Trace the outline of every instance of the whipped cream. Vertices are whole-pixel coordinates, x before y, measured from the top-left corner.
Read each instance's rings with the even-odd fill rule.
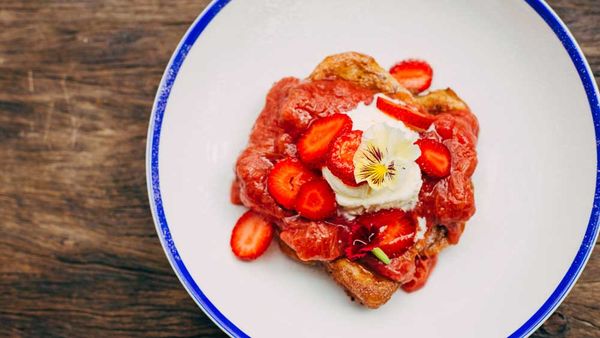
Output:
[[[376,106],[377,97],[381,97],[400,105],[406,105],[403,101],[393,99],[381,94],[376,94],[371,104],[367,105],[363,102],[359,103],[355,109],[345,113],[353,120],[353,129],[365,131],[374,125],[377,124],[383,123],[393,128],[399,129],[406,133],[411,139],[418,140],[419,134],[405,125],[402,121],[390,116],[379,110]]]
[[[346,113],[353,120],[353,129],[364,131],[360,146],[354,158],[355,166],[355,177],[358,182],[368,182],[357,187],[347,185],[338,178],[326,167],[322,168],[323,177],[327,181],[334,191],[338,205],[342,207],[347,215],[356,215],[383,209],[398,208],[407,211],[414,209],[418,201],[418,197],[422,184],[421,170],[415,161],[420,155],[420,148],[413,143],[419,138],[418,133],[405,126],[402,122],[389,116],[378,109],[375,104],[377,97],[384,95],[378,94],[370,105],[360,104],[353,110]],[[368,151],[376,150],[377,156],[372,156]]]

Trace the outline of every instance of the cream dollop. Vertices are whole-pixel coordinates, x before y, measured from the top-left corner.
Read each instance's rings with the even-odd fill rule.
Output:
[[[355,215],[390,208],[398,208],[408,211],[414,209],[418,201],[418,196],[422,185],[421,170],[415,161],[420,155],[420,148],[413,143],[419,138],[419,134],[405,126],[402,122],[391,117],[377,109],[375,105],[375,99],[370,105],[361,104],[354,110],[347,113],[353,121],[353,129],[363,130],[363,137],[354,159],[355,165],[355,177],[358,182],[368,182],[357,187],[347,185],[338,178],[326,167],[322,167],[322,174],[335,193],[337,202],[348,215]]]
[[[384,123],[389,126],[404,131],[412,139],[418,139],[419,136],[417,132],[409,128],[401,121],[380,111],[376,106],[377,97],[381,97],[400,105],[406,105],[403,101],[393,99],[381,94],[376,94],[371,104],[367,105],[362,102],[358,104],[356,108],[345,113],[353,120],[353,129],[365,131],[374,125]]]

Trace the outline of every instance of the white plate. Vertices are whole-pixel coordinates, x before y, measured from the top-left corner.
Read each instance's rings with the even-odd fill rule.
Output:
[[[149,195],[159,236],[174,270],[194,300],[223,330],[233,336],[280,337],[369,337],[406,336],[486,337],[530,334],[558,305],[575,282],[590,254],[598,232],[596,131],[600,109],[594,80],[580,49],[557,16],[542,1],[470,0],[434,1],[265,0],[261,1],[214,1],[196,21],[181,42],[166,71],[156,99],[149,130],[148,157]],[[246,143],[247,137],[272,83],[285,76],[305,77],[325,55],[354,49],[373,56],[386,68],[399,59],[418,57],[428,60],[435,69],[433,88],[453,87],[470,105],[480,120],[479,164],[475,177],[477,209],[459,244],[441,253],[437,267],[424,290],[411,294],[397,292],[389,303],[377,310],[368,310],[350,302],[344,292],[323,272],[290,261],[274,246],[255,263],[242,263],[232,256],[228,242],[231,228],[244,209],[229,204],[229,191],[235,159]]]

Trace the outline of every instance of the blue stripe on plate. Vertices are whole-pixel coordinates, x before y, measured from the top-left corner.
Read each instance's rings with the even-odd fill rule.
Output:
[[[163,118],[172,86],[189,51],[200,35],[211,21],[230,0],[214,0],[192,25],[181,41],[167,67],[156,96],[149,127],[147,154],[147,174],[150,203],[158,234],[169,261],[183,285],[202,310],[226,333],[234,337],[249,337],[224,316],[204,294],[190,274],[179,255],[169,229],[161,198],[159,170],[159,145]],[[571,266],[555,290],[541,307],[509,337],[520,337],[529,335],[558,307],[579,276],[593,249],[598,233],[598,223],[600,212],[600,180],[597,175],[595,196],[588,226],[583,241]],[[594,122],[597,144],[597,157],[600,162],[600,138],[600,106],[595,81],[581,51],[565,25],[543,0],[525,0],[542,18],[550,27],[561,41],[577,69],[588,98]]]
[[[204,312],[225,332],[231,336],[238,337],[250,337],[225,317],[206,296],[201,290],[187,269],[179,254],[171,235],[162,203],[160,188],[159,163],[159,148],[162,123],[166,106],[171,90],[180,68],[184,61],[189,51],[200,35],[211,21],[230,0],[217,0],[212,2],[198,18],[186,33],[173,55],[165,72],[157,93],[149,127],[147,159],[151,163],[147,169],[148,186],[151,207],[158,234],[169,261],[184,287]]]
[[[562,301],[573,286],[581,273],[594,247],[598,233],[598,229],[600,193],[600,180],[597,174],[594,202],[591,212],[588,226],[581,245],[569,269],[559,284],[550,296],[534,314],[520,327],[509,337],[521,337],[529,335],[549,317]],[[595,80],[582,52],[566,26],[552,9],[543,0],[525,0],[543,19],[555,33],[564,46],[577,70],[587,95],[594,123],[597,149],[597,168],[600,169],[600,149],[599,145],[600,125],[600,108],[598,91],[595,85]]]

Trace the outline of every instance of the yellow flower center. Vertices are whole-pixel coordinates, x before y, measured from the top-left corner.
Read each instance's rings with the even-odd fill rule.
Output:
[[[366,181],[372,189],[378,189],[384,186],[393,180],[396,174],[396,170],[394,160],[387,163],[384,160],[384,155],[386,151],[381,149],[370,142],[364,149],[359,150],[357,165],[355,169],[355,177],[358,183]]]

